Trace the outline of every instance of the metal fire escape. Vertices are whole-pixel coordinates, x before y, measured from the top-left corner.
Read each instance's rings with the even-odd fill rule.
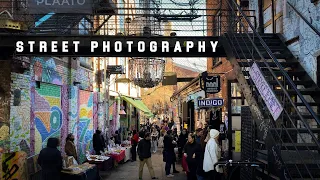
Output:
[[[280,34],[258,34],[254,21],[250,18],[250,14],[242,9],[234,0],[230,1],[225,1],[228,11],[222,11],[215,17],[215,21],[219,23],[218,30],[225,39],[224,45],[229,60],[233,66],[238,82],[250,108],[253,119],[252,126],[253,126],[252,139],[254,151],[250,149],[246,152],[241,152],[243,157],[248,154],[247,158],[261,162],[267,165],[267,171],[263,171],[253,174],[252,171],[247,171],[241,174],[241,179],[320,179],[320,156],[319,152],[320,148],[319,136],[320,130],[320,117],[317,113],[320,105],[320,89],[314,82],[283,42]],[[262,74],[283,108],[283,112],[278,119],[274,120],[273,117],[251,77],[248,71],[254,63],[257,64]],[[246,144],[251,142],[241,142],[244,149]],[[228,19],[229,21],[222,22],[221,19]]]

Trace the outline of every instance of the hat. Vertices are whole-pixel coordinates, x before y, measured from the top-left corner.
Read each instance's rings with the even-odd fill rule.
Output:
[[[210,132],[210,136],[211,138],[215,138],[219,136],[220,132],[215,129],[211,129]]]

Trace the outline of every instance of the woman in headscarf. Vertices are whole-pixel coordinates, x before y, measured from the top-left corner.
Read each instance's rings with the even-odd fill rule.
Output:
[[[221,156],[221,150],[218,144],[219,135],[219,131],[215,130],[216,129],[211,129],[210,132],[210,138],[206,145],[204,156],[203,169],[206,172],[208,172],[209,179],[219,179],[221,173],[223,172],[221,168],[218,165],[214,170],[214,165],[218,162]]]
[[[75,160],[79,163],[78,160],[78,158],[75,145],[74,142],[74,138],[73,134],[70,133],[70,135],[69,133],[66,139],[65,149],[65,153],[69,156],[73,156]]]
[[[185,146],[184,149],[184,155],[186,158],[187,163],[189,172],[188,173],[188,180],[197,180],[196,173],[197,169],[196,158],[195,160],[196,156],[197,143],[195,141],[195,135],[191,133],[188,136],[188,141]]]
[[[39,165],[40,165],[42,170],[41,173],[41,180],[60,180],[60,173],[62,169],[63,163],[61,153],[57,148],[59,144],[59,139],[55,138],[49,138],[47,142],[47,147],[41,150],[37,161]]]

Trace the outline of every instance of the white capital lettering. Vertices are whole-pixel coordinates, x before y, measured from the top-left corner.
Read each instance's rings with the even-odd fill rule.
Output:
[[[23,41],[17,41],[16,44],[16,51],[19,52],[23,52],[24,50],[23,44],[24,45]]]

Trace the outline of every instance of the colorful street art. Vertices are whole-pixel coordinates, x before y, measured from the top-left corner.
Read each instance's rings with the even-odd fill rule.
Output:
[[[77,136],[78,115],[79,115],[78,110],[78,99],[79,91],[78,87],[74,86],[72,86],[70,87],[69,104],[69,128],[68,132],[73,134],[75,135],[75,139],[74,144],[75,142],[76,147],[78,147],[77,144],[78,140],[76,134]]]
[[[80,162],[84,161],[85,157],[86,151],[92,151],[92,147],[93,127],[93,93],[86,91],[80,90],[79,93],[79,110],[80,108],[79,115],[78,134],[78,153],[80,157]]]
[[[80,85],[80,89],[85,90],[92,91],[93,89],[93,73],[84,68],[79,67],[79,69],[77,71],[76,77],[76,81],[81,83]]]
[[[61,105],[61,87],[56,85],[41,83],[40,88],[36,88],[35,97],[35,153],[39,153],[42,148],[46,147],[46,143],[49,137],[54,137],[61,138],[61,128],[63,124],[62,118]]]
[[[0,179],[7,180],[15,180],[13,179],[20,180],[27,180],[27,170],[26,161],[27,155],[26,153],[22,151],[17,151],[19,152],[7,153],[3,153],[1,156],[1,165],[0,163],[1,171],[1,177]]]
[[[56,65],[55,59],[50,57],[34,57],[33,60],[33,64],[34,70],[35,80],[59,85],[62,85],[62,82],[63,72],[61,72],[62,69],[66,67],[64,67],[59,65]]]
[[[13,83],[11,83],[11,88],[13,91],[13,96],[11,97],[11,101],[14,104],[10,108],[10,151],[15,152],[20,150],[25,151],[29,156],[30,152],[30,116],[27,114],[30,114],[30,108],[31,104],[30,95],[30,76],[16,73],[11,73],[11,79]]]

